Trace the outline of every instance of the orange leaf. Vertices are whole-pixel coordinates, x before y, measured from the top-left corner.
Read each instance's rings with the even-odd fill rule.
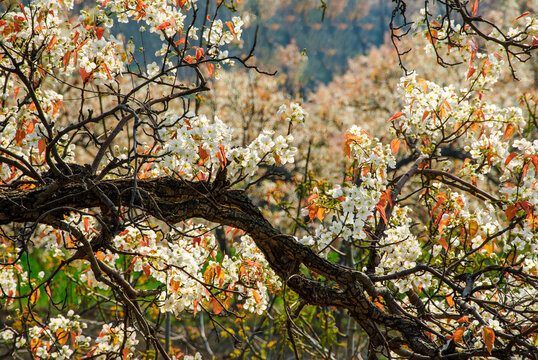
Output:
[[[46,50],[46,52],[50,52],[58,40],[54,34]]]
[[[390,122],[404,115],[404,113],[402,112],[397,112],[387,121]]]
[[[472,15],[475,16],[477,12],[478,6],[478,0],[474,0],[476,1],[473,1],[471,11],[472,11]]]
[[[517,156],[517,153],[511,153],[507,158],[505,162],[505,166],[509,164],[513,158]]]
[[[91,73],[87,73],[84,67],[81,67],[80,70],[81,77],[83,81],[83,83],[85,83],[89,80]]]
[[[474,73],[476,70],[476,69],[471,67],[468,72],[466,79],[468,80]]]
[[[398,152],[400,146],[401,140],[399,139],[393,139],[391,142],[390,147],[391,145],[391,149],[394,155],[395,154]]]
[[[227,163],[227,161],[225,153],[224,146],[223,144],[219,144],[219,149],[222,156],[224,165],[228,164]]]
[[[58,329],[56,332],[56,337],[59,344],[60,342],[60,345],[64,345],[67,342],[69,335],[66,331],[62,329]]]
[[[187,1],[188,0],[176,0],[176,2],[177,6],[181,6],[179,7],[183,8]]]
[[[465,331],[465,327],[462,326],[457,329],[456,330],[453,335],[453,339],[456,344],[461,342],[463,335]]]
[[[167,21],[158,26],[156,30],[158,31],[166,28],[170,26],[171,24],[171,23]]]
[[[376,208],[380,213],[386,225],[388,223],[385,212],[385,205],[378,204],[376,207]]]
[[[45,150],[46,148],[46,143],[45,139],[40,139],[38,142],[38,148],[40,156]]]
[[[515,127],[511,124],[508,124],[504,134],[504,139],[508,139],[513,135],[515,131]]]
[[[319,207],[317,212],[316,215],[320,221],[322,221],[325,215],[326,210],[327,209]]]
[[[214,71],[214,64],[210,63],[207,63],[207,68],[209,75],[209,77],[213,77]]]
[[[69,63],[70,57],[72,52],[71,51],[67,51],[64,56],[63,58],[64,70],[65,71],[67,66]]]
[[[478,223],[474,220],[470,220],[469,223],[469,237],[472,238],[475,236],[478,230]]]
[[[31,304],[35,304],[39,298],[40,294],[40,289],[38,288],[36,288],[34,292],[31,294],[30,298],[30,302]]]
[[[18,129],[16,132],[15,136],[16,144],[20,146],[22,143],[22,142],[26,135],[26,131],[23,129]]]
[[[519,19],[529,15],[530,13],[531,12],[527,11],[525,12],[516,18],[515,20],[519,20]]]
[[[196,59],[199,60],[204,54],[204,49],[202,48],[197,48],[196,51]]]
[[[451,307],[455,306],[454,305],[454,301],[451,295],[448,295],[446,298],[447,304]]]
[[[469,322],[469,320],[468,316],[463,316],[456,321],[458,323],[465,323]]]
[[[316,205],[311,205],[309,208],[309,217],[311,221],[317,216],[318,208],[320,208]]]
[[[427,118],[430,113],[429,111],[424,111],[421,122],[422,122]]]
[[[143,267],[143,271],[146,276],[149,277],[150,275],[150,269],[149,265],[147,265]]]
[[[260,304],[261,302],[261,298],[259,294],[256,290],[253,290],[252,292],[255,300],[257,304]]]
[[[482,330],[482,335],[484,343],[489,353],[490,354],[491,354],[493,347],[495,338],[495,334],[493,330],[491,328],[487,327],[483,327]]]
[[[112,77],[107,65],[105,65],[107,64],[103,62],[103,66],[107,73],[108,78],[111,80],[112,80]]]
[[[438,238],[438,242],[448,253],[448,245],[445,240],[444,236],[442,236],[439,240]]]
[[[75,31],[75,33],[73,38],[73,42],[74,46],[76,44],[80,34],[78,31]]]
[[[102,27],[96,27],[95,29],[96,35],[99,41],[103,36],[104,32],[104,28]]]
[[[223,309],[223,307],[219,302],[214,299],[213,300],[213,312],[217,315],[221,313]]]
[[[235,32],[233,25],[231,21],[227,21],[226,24],[230,30],[231,32],[234,36],[236,35]]]

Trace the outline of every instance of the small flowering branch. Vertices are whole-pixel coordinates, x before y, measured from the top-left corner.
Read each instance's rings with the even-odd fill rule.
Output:
[[[390,194],[390,200],[385,209],[385,219],[379,221],[374,232],[374,239],[369,247],[369,258],[367,268],[367,273],[375,273],[376,266],[379,264],[380,259],[376,249],[377,244],[383,235],[388,224],[398,197],[408,180],[418,172],[419,172],[419,167],[426,158],[426,155],[421,154],[415,161],[409,170],[400,177],[396,183]]]

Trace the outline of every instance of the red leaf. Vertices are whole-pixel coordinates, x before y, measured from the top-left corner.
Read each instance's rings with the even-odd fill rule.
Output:
[[[505,211],[505,213],[508,219],[511,220],[515,215],[517,211],[517,207],[514,205],[510,205]]]
[[[535,47],[533,46],[538,46],[538,35],[533,35],[532,40],[532,46]]]
[[[529,215],[531,214],[531,210],[528,201],[519,201],[518,204],[523,208],[525,212]]]
[[[18,129],[16,132],[15,136],[16,144],[20,146],[22,143],[22,142],[26,135],[26,131],[23,129]]]
[[[143,267],[143,271],[146,276],[149,277],[150,275],[150,269],[149,265],[147,265]]]

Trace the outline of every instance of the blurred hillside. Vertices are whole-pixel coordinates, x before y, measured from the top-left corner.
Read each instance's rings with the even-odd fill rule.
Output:
[[[242,53],[248,53],[254,41],[256,28],[258,28],[258,36],[255,52],[256,62],[269,72],[277,71],[281,74],[287,74],[295,80],[296,86],[289,85],[288,91],[293,92],[299,88],[303,91],[313,89],[317,84],[329,82],[334,76],[345,72],[348,59],[367,52],[370,47],[382,45],[388,32],[388,26],[393,8],[392,0],[275,0],[271,1],[255,0],[243,0],[236,5],[248,25],[243,34],[241,44],[236,44]],[[120,23],[118,27],[127,40],[131,37],[140,51],[136,59],[142,64],[153,62],[157,42],[151,40],[157,35],[146,32],[140,33],[138,24],[134,23],[124,24]],[[214,13],[215,1],[204,2],[199,1],[200,14],[204,14],[206,4],[210,4],[208,14]],[[233,13],[228,9],[220,7],[220,16],[232,17]],[[195,26],[201,27],[203,16],[199,16]]]

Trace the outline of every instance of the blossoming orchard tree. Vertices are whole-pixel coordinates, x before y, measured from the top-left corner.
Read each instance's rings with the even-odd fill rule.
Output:
[[[537,98],[532,92],[521,95],[521,107],[500,108],[481,95],[494,92],[500,70],[516,59],[526,60],[538,46],[538,17],[524,12],[506,32],[478,14],[478,1],[443,1],[444,15],[436,18],[428,8],[414,27],[430,39],[431,49],[440,55],[449,51],[466,64],[465,87],[443,87],[414,73],[401,78],[398,90],[404,106],[385,122],[392,127],[392,138],[381,141],[355,124],[345,134],[340,158],[346,161],[346,178],[338,183],[298,180],[298,197],[281,201],[291,220],[279,222],[251,191],[270,179],[268,169],[282,169],[308,157],[297,153],[295,132],[312,132],[304,109],[292,101],[274,109],[274,118],[285,125],[277,132],[267,127],[245,142],[226,121],[198,114],[200,97],[226,65],[234,61],[252,69],[247,57],[229,56],[228,45],[242,38],[242,17],[225,17],[222,10],[235,8],[234,1],[223,1],[204,7],[191,0],[159,1],[104,0],[74,16],[70,0],[53,2],[0,2],[0,216],[2,247],[0,267],[0,348],[2,357],[47,359],[88,358],[201,358],[194,350],[187,356],[164,340],[163,319],[169,314],[177,319],[199,319],[236,341],[235,357],[276,357],[285,353],[298,357],[335,358],[343,346],[347,358],[471,359],[536,359],[538,355],[538,181]],[[134,45],[113,35],[115,23],[134,21],[163,41],[154,63],[136,63]],[[250,312],[262,319],[250,336],[244,322]],[[489,42],[501,50],[480,51]],[[273,337],[255,341],[256,331]],[[404,34],[393,25],[395,41]],[[397,9],[405,12],[405,2],[397,1]],[[266,330],[268,321],[281,331]],[[206,339],[205,355],[213,355]]]

